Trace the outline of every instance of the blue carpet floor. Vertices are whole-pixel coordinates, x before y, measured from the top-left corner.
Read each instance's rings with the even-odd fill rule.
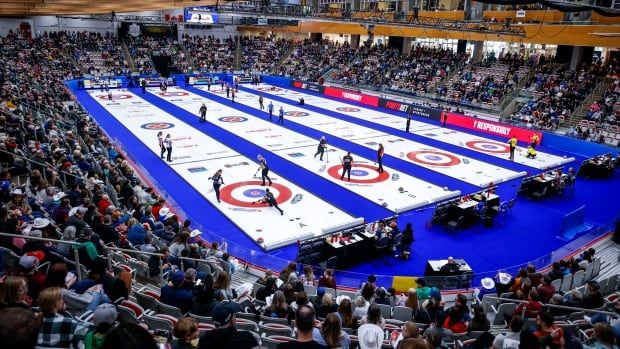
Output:
[[[411,260],[404,262],[390,256],[369,260],[354,267],[349,271],[364,274],[372,273],[390,275],[422,275],[426,260],[444,258],[449,255],[466,259],[476,272],[494,271],[527,262],[544,255],[564,245],[566,241],[557,237],[564,214],[585,204],[587,221],[596,224],[603,224],[614,218],[618,210],[614,196],[605,194],[620,192],[620,174],[608,180],[577,180],[575,192],[564,197],[534,202],[519,197],[511,215],[491,229],[479,225],[457,232],[448,232],[437,226],[429,227],[425,225],[432,213],[432,209],[422,209],[402,214],[399,220],[402,224],[412,222],[415,229],[415,241]],[[131,149],[132,154],[157,181],[159,186],[173,197],[183,211],[195,222],[234,241],[228,250],[258,264],[273,268],[282,268],[284,262],[278,259],[294,259],[297,249],[295,245],[271,251],[269,255],[278,258],[264,258],[261,253],[248,251],[257,249],[256,245],[231,222],[226,218],[118,122],[84,91],[76,91],[76,97],[113,139],[118,139],[125,149]],[[276,171],[313,193],[350,213],[361,212],[369,220],[389,216],[388,211],[341,188],[275,155],[271,155],[271,163]],[[195,116],[153,95],[141,95],[138,90],[133,90],[142,98],[247,156],[253,158],[260,152],[265,153],[263,149],[219,127],[198,124]],[[455,180],[398,159],[388,159],[390,165],[439,185],[449,185],[466,193],[474,191],[475,187],[461,181]],[[411,135],[411,139],[469,156],[481,160],[500,164],[504,167],[522,171],[523,166],[487,156],[461,148],[453,149],[440,142],[432,143],[425,138]],[[520,179],[500,184],[498,193],[503,199],[509,199],[515,196]],[[350,143],[345,140],[333,140],[336,146],[350,149],[366,157],[374,157],[374,151]],[[314,138],[321,137],[318,132],[287,120],[286,127]],[[231,104],[225,98],[214,96],[192,88],[187,89],[217,102]],[[266,116],[251,108],[235,104],[233,108],[261,117]],[[345,118],[337,113],[312,108],[331,116]],[[370,123],[365,126],[384,131],[381,126]],[[554,154],[565,155],[560,150],[552,150]]]

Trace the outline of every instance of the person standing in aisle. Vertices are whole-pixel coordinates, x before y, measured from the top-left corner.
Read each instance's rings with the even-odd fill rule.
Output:
[[[261,94],[259,97],[259,105],[261,110],[264,110],[264,105],[263,101],[264,103],[263,97]]]
[[[167,157],[166,161],[168,162],[172,162],[171,151],[172,153],[172,142],[171,135],[169,134],[167,134],[165,139],[164,140],[164,144],[167,151]]]
[[[206,120],[206,116],[207,108],[205,103],[203,103],[199,110],[200,118],[200,122],[204,123]]]
[[[266,178],[269,182],[270,187],[272,185],[272,181],[268,175],[269,171],[269,168],[266,162],[266,160],[263,156],[259,154],[258,156],[259,166],[255,174],[255,177],[259,170],[260,171],[261,171],[262,186],[265,186],[265,182]]]
[[[353,165],[353,159],[350,152],[347,152],[347,156],[346,154],[342,159],[342,165],[343,169],[342,171],[341,180],[343,180],[346,173],[349,181],[350,181],[351,169]]]
[[[216,196],[218,203],[221,203],[220,196],[220,186],[224,184],[222,176],[222,170],[220,169],[216,171],[216,173],[212,176],[208,178],[208,179],[213,181],[213,187],[216,194]]]
[[[273,111],[274,107],[272,101],[270,101],[268,106],[269,118],[271,122],[272,120]]]
[[[278,124],[282,124],[283,126],[284,120],[284,111],[283,106],[280,106],[279,111],[279,113]]]
[[[323,160],[324,153],[326,149],[327,143],[325,136],[322,136],[319,142],[318,146],[317,151],[314,156],[315,159],[318,156],[316,155],[320,155],[320,161],[324,161]]]
[[[265,191],[265,196],[261,199],[258,201],[260,202],[269,204],[269,206],[274,207],[283,215],[283,210],[279,207],[275,198],[273,194],[269,189],[270,188],[266,188]]]
[[[164,140],[163,131],[159,131],[157,135],[159,147],[160,147],[160,158],[163,159],[166,151],[166,146],[165,148]]]
[[[377,152],[377,159],[378,167],[377,171],[380,173],[383,173],[384,171],[382,164],[384,155],[384,147],[380,142]]]
[[[512,136],[508,142],[510,149],[510,154],[509,159],[512,161],[514,161],[514,153],[518,143],[518,141],[515,135],[512,135]]]

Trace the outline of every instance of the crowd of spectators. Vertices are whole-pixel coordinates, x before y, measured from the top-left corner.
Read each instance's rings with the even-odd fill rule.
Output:
[[[467,54],[460,54],[448,49],[433,48],[424,46],[417,46],[411,49],[408,55],[399,59],[395,68],[390,71],[390,88],[394,90],[423,94],[430,92],[437,84],[442,79],[446,76],[454,69],[463,65],[467,60]]]
[[[523,61],[519,59],[517,54],[511,54],[509,53],[496,59],[492,54],[485,58],[481,63],[464,67],[449,81],[438,88],[437,95],[445,98],[451,102],[470,104],[480,104],[495,105],[511,90],[519,83],[519,81],[525,74],[523,68]]]
[[[532,126],[550,130],[557,128],[560,123],[568,118],[590,93],[597,83],[597,79],[602,73],[595,68],[591,68],[585,65],[576,70],[570,70],[564,65],[553,63],[548,63],[539,67],[526,84],[526,90],[532,93],[533,97],[512,117]]]
[[[186,33],[182,38],[183,44],[191,58],[194,67],[203,72],[225,72],[233,71],[237,41],[231,37],[224,39],[215,38],[214,36],[192,36]]]
[[[330,78],[344,84],[359,85],[366,85],[375,88],[388,88],[408,93],[427,93],[454,68],[461,65],[467,60],[467,54],[458,54],[451,50],[417,46],[412,48],[408,55],[401,55],[397,49],[385,47],[384,45],[364,45],[354,51],[354,57],[351,62],[344,62],[331,72]]]
[[[247,72],[268,74],[276,70],[278,63],[282,60],[294,43],[290,40],[273,38],[273,37],[256,36],[254,37],[242,37],[240,40],[242,51],[242,60],[241,69]]]
[[[80,67],[83,72],[97,76],[103,75],[118,76],[126,75],[128,71],[128,64],[123,52],[122,46],[118,40],[108,32],[103,34],[96,32],[75,32],[67,34],[71,37],[65,48],[71,50],[73,57]]]
[[[544,309],[545,303],[595,309],[608,305],[595,281],[588,282],[586,295],[575,289],[562,296],[552,285],[553,280],[586,269],[594,260],[594,250],[585,251],[580,257],[555,263],[551,271],[544,275],[531,266],[512,277],[499,274],[497,279],[483,284],[484,292],[512,292],[512,298],[528,301],[509,318],[511,327],[500,336],[494,337],[484,310],[479,304],[473,304],[462,294],[457,295],[453,306],[447,306],[438,287],[427,287],[423,279],[418,279],[417,287],[400,296],[393,288],[380,286],[372,274],[353,295],[337,295],[329,291],[337,285],[333,270],[326,269],[318,280],[311,267],[305,266],[300,275],[297,263],[291,263],[277,275],[270,271],[256,281],[261,287],[254,292],[252,283],[232,288],[231,277],[239,267],[233,258],[215,243],[206,244],[188,220],[181,222],[164,200],[139,180],[129,163],[116,149],[101,130],[79,107],[69,111],[64,103],[73,100],[61,81],[80,72],[72,58],[60,54],[64,34],[48,34],[33,40],[12,32],[1,39],[2,46],[13,49],[0,51],[2,61],[8,63],[0,67],[1,104],[0,110],[0,231],[14,235],[0,238],[3,255],[16,256],[14,265],[8,266],[0,287],[0,342],[12,348],[39,346],[64,347],[79,343],[98,348],[122,348],[132,343],[143,348],[156,348],[154,339],[143,327],[125,323],[113,328],[118,316],[116,301],[127,302],[132,288],[132,272],[121,267],[109,270],[106,246],[160,254],[148,258],[149,277],[166,276],[158,296],[161,303],[212,319],[214,328],[199,338],[197,321],[183,318],[175,322],[173,346],[181,348],[197,343],[202,348],[230,346],[237,348],[252,347],[258,343],[252,334],[235,330],[236,314],[241,311],[256,317],[279,318],[288,324],[295,321],[297,341],[279,347],[299,347],[302,342],[348,348],[354,332],[361,348],[380,348],[384,343],[386,330],[393,331],[388,340],[394,348],[438,348],[453,342],[455,334],[479,331],[479,347],[505,347],[494,342],[510,340],[536,344],[527,348],[565,347],[565,343],[579,342],[568,332],[558,332],[554,316],[567,316],[566,312],[554,313],[557,309]],[[611,349],[620,333],[620,322],[597,316],[584,318],[586,327],[594,324],[594,340]],[[384,319],[381,305],[411,308],[411,317],[400,329]],[[536,331],[520,330],[520,311],[536,320]],[[196,258],[209,265],[210,274],[188,259],[180,264],[180,257]],[[87,310],[95,312],[91,319],[79,319],[74,316]],[[28,237],[62,240],[56,243],[27,239]],[[75,276],[83,270],[78,262],[89,272],[80,280]],[[305,285],[315,288],[317,294],[307,294]],[[613,310],[620,313],[620,301],[613,302]],[[314,318],[320,318],[321,326],[315,326]]]
[[[335,43],[329,40],[323,40],[319,43],[308,40],[302,42],[297,44],[291,55],[287,57],[275,73],[281,76],[293,77],[299,79],[316,82],[320,79],[322,75],[332,68],[344,66],[353,60],[354,55],[354,51],[348,43]]]
[[[188,70],[189,64],[184,52],[180,49],[178,41],[170,38],[136,37],[128,36],[125,40],[131,55],[133,59],[137,70],[142,74],[152,74],[156,72],[153,66],[152,56],[169,56],[171,59],[170,68],[184,72]]]

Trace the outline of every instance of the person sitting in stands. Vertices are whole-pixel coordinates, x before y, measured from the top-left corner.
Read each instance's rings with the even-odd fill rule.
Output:
[[[333,275],[333,270],[331,269],[326,269],[324,272],[323,276],[319,279],[318,286],[321,287],[333,288],[334,289],[336,288],[336,284],[335,279]]]
[[[171,277],[171,282],[161,288],[161,293],[160,301],[165,304],[179,308],[183,314],[187,312],[192,308],[192,301],[193,295],[191,291],[180,287],[186,278],[182,271],[176,271]]]
[[[417,286],[417,291],[418,299],[422,300],[429,299],[430,297],[430,292],[431,288],[426,286],[426,284],[425,279],[422,278],[418,278],[416,282],[417,282],[418,288]]]
[[[261,301],[265,301],[267,297],[271,296],[275,292],[277,288],[276,283],[276,278],[272,277],[266,280],[265,286],[257,290],[256,295],[256,299]]]
[[[240,312],[239,306],[234,302],[222,302],[215,306],[212,313],[212,319],[217,328],[211,331],[208,331],[200,338],[198,348],[201,349],[224,348],[247,349],[255,347],[258,343],[252,334],[247,331],[237,331],[235,327],[236,319],[236,313]]]
[[[540,301],[545,304],[549,302],[555,293],[556,292],[555,287],[551,284],[553,280],[552,279],[549,275],[545,275],[543,279],[543,283],[542,284],[538,286],[537,290],[540,298]]]
[[[542,310],[542,304],[539,302],[540,298],[538,292],[534,288],[529,292],[528,299],[528,303],[520,303],[517,307],[513,313],[513,315],[521,315],[525,309],[525,318],[535,318]],[[510,318],[506,319],[509,320]]]
[[[536,318],[537,330],[533,333],[539,340],[541,348],[564,348],[565,341],[562,328],[554,326],[554,317],[551,313],[547,312],[540,312]]]
[[[458,274],[460,270],[453,257],[448,257],[447,263],[440,268],[440,272],[444,275],[451,275]]]
[[[588,284],[588,293],[583,298],[581,305],[582,308],[591,309],[595,309],[603,307],[605,303],[605,301],[602,295],[599,291],[600,287],[599,283],[596,281],[589,281]]]

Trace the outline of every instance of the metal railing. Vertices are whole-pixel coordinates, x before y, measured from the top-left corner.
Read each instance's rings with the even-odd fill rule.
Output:
[[[547,304],[543,304],[542,303],[543,307],[564,310],[568,310],[576,312],[581,312],[599,314],[605,315],[613,317],[620,317],[620,314],[615,313],[601,310],[597,309],[590,309],[560,305],[545,303]],[[490,296],[486,296],[486,299],[494,300],[499,301],[505,303],[529,303],[528,301],[522,300],[518,300],[507,298],[496,297]]]
[[[125,249],[113,246],[109,243],[102,246],[105,251],[111,251],[122,252],[128,254],[139,254],[147,256],[154,256],[159,257],[160,282],[163,282],[163,260],[166,256],[160,253],[147,252],[136,250]],[[73,246],[81,246],[82,243],[71,241],[29,236],[25,236],[5,233],[0,233],[0,237],[21,238],[28,240],[47,242],[58,244],[65,244]],[[174,258],[179,259],[181,270],[184,270],[183,265],[183,261],[191,261],[195,263],[205,263],[206,260],[179,256]],[[73,250],[75,260],[74,261],[79,269],[81,266],[79,259],[79,252],[77,248]],[[113,264],[111,254],[108,253],[107,255],[99,256],[108,260],[108,268],[112,270]],[[81,281],[83,277],[81,272],[77,271],[76,274],[78,281]],[[0,251],[3,253],[8,253],[5,251]]]
[[[480,21],[469,21],[415,16],[413,12],[397,12],[363,11],[346,9],[330,9],[322,7],[301,6],[297,5],[267,6],[247,4],[227,4],[217,6],[217,11],[221,13],[230,13],[239,17],[243,15],[252,18],[258,17],[279,20],[293,21],[311,18],[319,18],[324,21],[344,22],[354,22],[367,25],[368,29],[372,31],[372,24],[389,24],[410,27],[417,27],[433,29],[443,29],[453,31],[491,33],[523,37],[526,34],[522,26],[516,25],[509,26],[502,23],[496,23]]]

